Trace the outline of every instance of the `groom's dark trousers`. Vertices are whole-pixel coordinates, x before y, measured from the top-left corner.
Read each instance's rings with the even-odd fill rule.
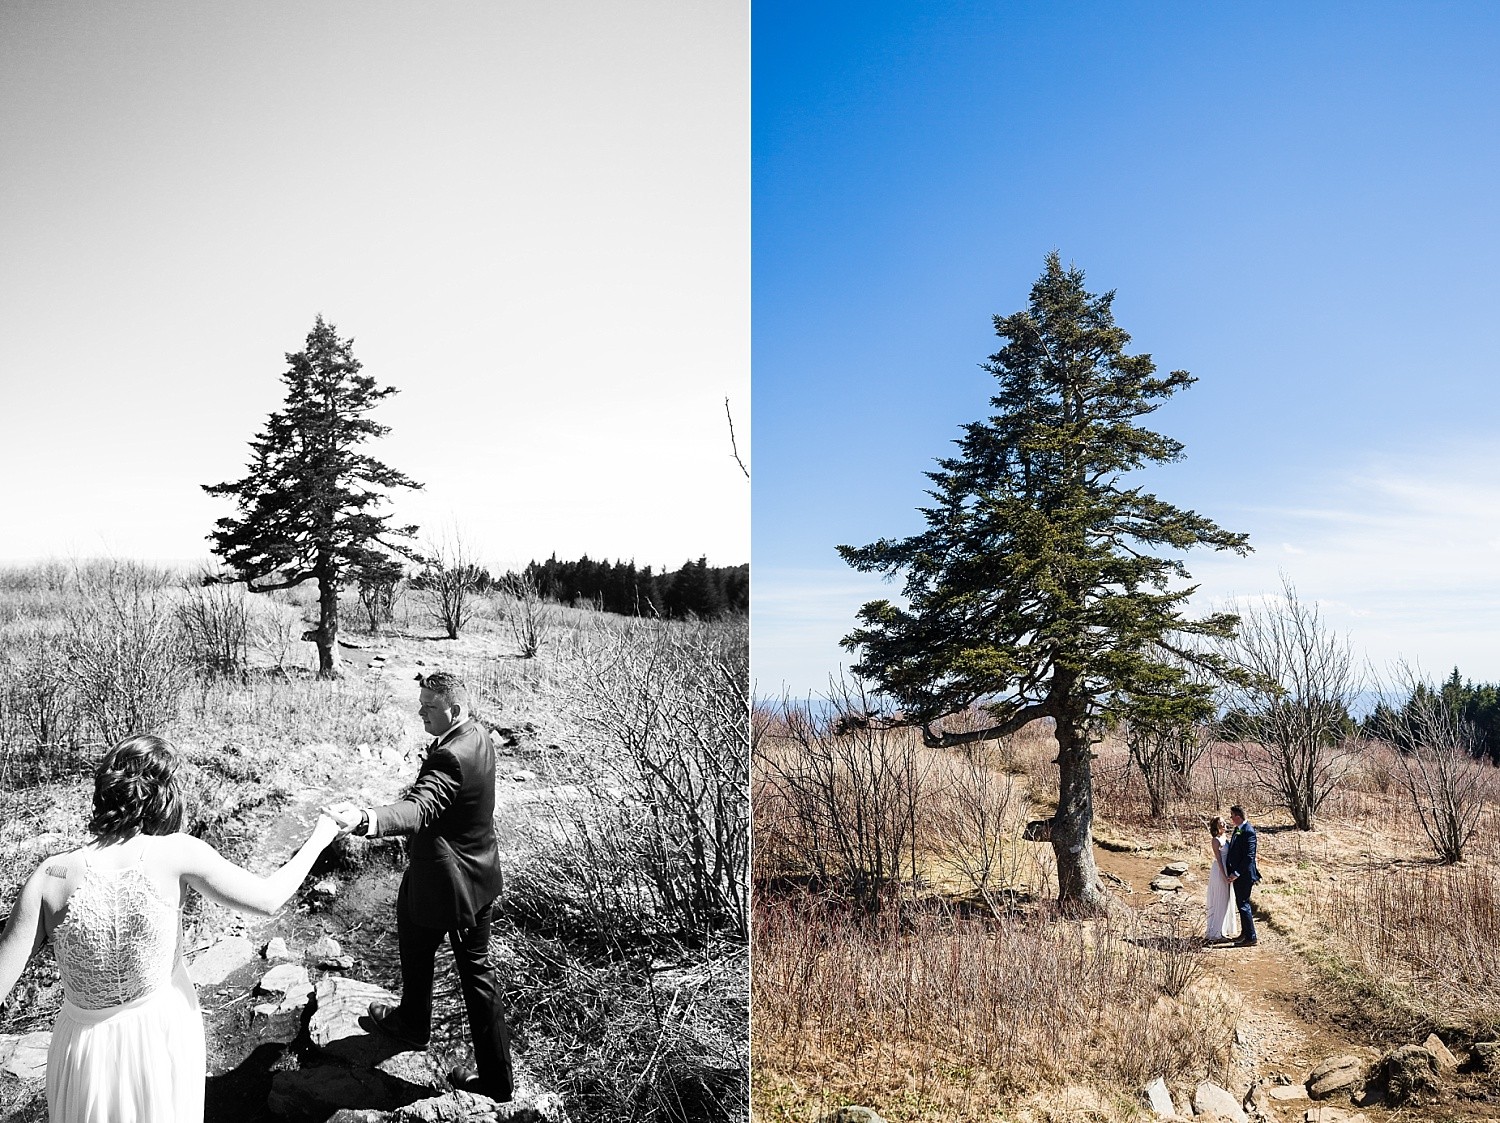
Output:
[[[410,834],[409,862],[397,897],[397,928],[403,984],[399,1013],[402,1024],[423,1036],[430,1031],[435,954],[445,937],[451,944],[471,1030],[481,1090],[498,1100],[509,1100],[513,1087],[508,1032],[501,1006],[501,990],[489,951],[493,904],[503,885],[493,821],[495,797],[495,756],[487,732],[474,720],[465,720],[432,743],[410,792],[404,800],[372,810],[372,835]]]

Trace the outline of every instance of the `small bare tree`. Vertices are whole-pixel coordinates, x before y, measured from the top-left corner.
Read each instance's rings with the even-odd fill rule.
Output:
[[[246,589],[242,584],[219,583],[223,578],[215,574],[203,574],[195,584],[186,586],[177,608],[178,619],[183,631],[189,658],[201,674],[209,678],[245,679],[249,669],[250,619]]]
[[[427,557],[421,580],[429,598],[432,618],[443,627],[449,639],[456,639],[473,616],[476,593],[482,582],[482,571],[460,533],[456,530],[440,540],[426,544]]]
[[[1439,692],[1405,667],[1400,671],[1408,697],[1400,709],[1383,705],[1377,713],[1376,732],[1395,746],[1404,787],[1438,859],[1446,864],[1459,863],[1495,788],[1495,769],[1484,761],[1478,732]]]
[[[535,579],[527,573],[509,575],[504,584],[511,601],[506,616],[511,632],[518,644],[520,658],[534,658],[540,651],[554,622],[556,606],[543,597]]]
[[[1284,577],[1281,603],[1242,610],[1238,634],[1225,650],[1241,677],[1226,688],[1230,707],[1223,727],[1227,739],[1239,741],[1244,757],[1264,791],[1289,810],[1298,829],[1313,830],[1316,812],[1336,785],[1342,762],[1358,748],[1357,733],[1349,711],[1362,686],[1351,645],[1325,625],[1315,603],[1302,602],[1291,582]]]

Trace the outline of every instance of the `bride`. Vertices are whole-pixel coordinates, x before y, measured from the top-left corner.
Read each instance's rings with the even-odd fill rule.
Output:
[[[203,1026],[195,992],[182,959],[181,909],[188,889],[239,910],[270,916],[288,900],[339,827],[325,814],[295,856],[277,871],[263,878],[230,863],[206,843],[180,831],[184,811],[176,775],[179,759],[165,740],[136,734],[108,751],[96,774],[89,842],[79,849],[47,859],[25,883],[0,940],[0,1002],[8,996],[30,956],[51,938],[66,998],[55,1025],[47,1061],[46,1092],[51,1123],[115,1123],[126,1120],[159,1123],[202,1123],[204,1110],[205,1054]]]
[[[1238,933],[1238,915],[1226,870],[1225,857],[1228,841],[1224,821],[1221,816],[1214,816],[1209,823],[1211,864],[1207,893],[1207,922],[1206,939],[1211,942],[1234,938]]]

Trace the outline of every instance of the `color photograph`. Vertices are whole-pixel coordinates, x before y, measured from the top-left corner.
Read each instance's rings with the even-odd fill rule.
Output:
[[[773,1121],[1493,1119],[1496,1109],[1500,677],[1494,362],[1487,340],[1500,253],[1494,216],[1500,15],[1488,4],[771,4],[754,6],[752,123],[754,487],[752,1117]]]

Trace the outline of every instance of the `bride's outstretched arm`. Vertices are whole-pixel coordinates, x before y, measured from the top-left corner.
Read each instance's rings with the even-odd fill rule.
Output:
[[[326,814],[320,816],[309,838],[290,860],[270,875],[261,877],[225,859],[206,843],[187,835],[172,836],[178,848],[181,875],[186,882],[208,898],[238,910],[269,916],[282,907],[306,877],[318,855],[339,832],[339,824]]]
[[[30,958],[45,940],[46,931],[43,919],[43,880],[48,875],[45,862],[25,883],[0,936],[0,1006],[4,1003]]]

